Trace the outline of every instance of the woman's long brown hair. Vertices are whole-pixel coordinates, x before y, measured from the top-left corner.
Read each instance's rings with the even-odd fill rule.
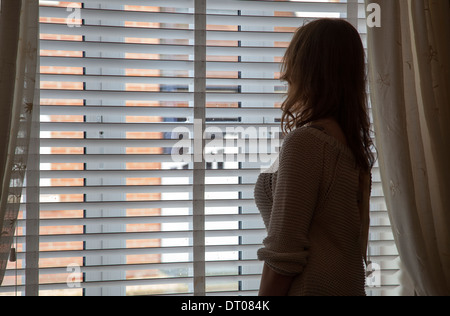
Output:
[[[282,67],[281,79],[288,83],[288,91],[287,96],[282,106],[283,113],[282,120],[282,126],[285,134],[295,129],[315,121],[326,118],[333,118],[337,121],[347,138],[347,142],[355,157],[357,166],[366,171],[370,170],[373,166],[375,159],[371,149],[373,145],[370,134],[370,120],[369,116],[366,89],[366,73],[364,48],[358,31],[347,21],[340,19],[320,19],[309,23],[298,29],[284,56]]]

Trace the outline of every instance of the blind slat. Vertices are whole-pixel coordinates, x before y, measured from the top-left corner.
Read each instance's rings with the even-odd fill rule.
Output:
[[[47,23],[40,23],[41,34],[59,34],[81,36],[109,36],[114,37],[137,38],[153,38],[176,39],[193,39],[193,31],[185,29],[166,29],[160,28],[156,29],[150,28],[130,27],[112,26],[83,25],[81,28],[74,27],[68,29],[67,24]]]
[[[125,209],[134,209],[157,208],[186,208],[190,207],[189,200],[161,200],[157,201],[150,200],[146,201],[113,201],[91,202],[67,202],[63,203],[57,202],[41,203],[41,210],[51,211],[70,210],[81,210],[83,209],[98,210],[118,208]],[[241,206],[254,207],[254,199],[242,199],[236,200],[228,199],[226,200],[206,200],[206,207],[237,207]]]
[[[186,223],[192,221],[192,216],[188,215],[182,216],[139,216],[117,217],[87,218],[71,218],[41,219],[41,226],[70,226],[74,225],[76,226],[92,224],[100,221],[104,224],[141,224],[150,223],[154,224],[173,223]],[[261,220],[260,215],[255,213],[253,214],[237,214],[215,215],[206,215],[205,219],[208,222],[222,222],[245,221],[253,221],[260,222]],[[20,223],[24,223],[22,220]]]
[[[44,243],[49,242],[85,242],[90,241],[123,240],[139,240],[143,239],[148,240],[155,239],[192,238],[193,231],[168,231],[146,232],[109,233],[105,233],[91,234],[87,233],[81,234],[47,235],[40,235],[40,242]],[[204,234],[208,237],[228,237],[251,236],[258,236],[264,233],[264,229],[257,229],[235,230],[206,230]],[[23,242],[22,238],[18,237],[18,242]]]
[[[125,21],[146,22],[150,21],[160,23],[172,23],[177,20],[177,24],[194,24],[193,14],[185,13],[151,12],[143,12],[127,10],[128,11],[114,10],[88,9],[80,9],[80,14],[89,19],[101,19],[104,21]],[[305,18],[297,16],[292,17],[282,16],[269,16],[247,15],[235,15],[207,14],[207,24],[220,25],[262,26],[297,27],[305,23]],[[41,12],[48,17],[67,18],[67,12],[64,8],[48,7],[42,7]],[[303,12],[313,12],[317,14],[318,5],[304,5],[298,8]],[[333,9],[338,8],[335,5]],[[329,10],[321,12],[330,12]],[[336,13],[336,10],[331,12]]]
[[[323,2],[319,4],[313,1],[301,1],[297,2],[291,1],[277,1],[276,3],[271,1],[256,1],[228,0],[225,2],[221,0],[208,0],[207,5],[207,9],[224,10],[235,10],[237,6],[242,10],[271,11],[302,11],[302,10],[318,12],[337,12],[346,13],[347,7],[347,3],[331,3]],[[168,8],[194,8],[194,0],[152,0],[152,5],[157,7]],[[96,3],[101,4],[106,4],[123,5],[123,0],[95,0]],[[127,5],[146,6],[149,4],[147,0],[127,0]]]
[[[106,178],[110,177],[131,178],[140,178],[179,177],[188,177],[192,176],[192,170],[174,169],[165,170],[163,169],[143,169],[139,170],[41,170],[41,179],[58,178],[88,178],[97,177]],[[261,169],[226,169],[227,176],[233,177],[231,176],[253,177],[257,176],[261,173]],[[206,170],[206,177],[223,177],[224,174],[223,170]]]
[[[41,57],[41,66],[54,66],[77,67],[107,67],[111,69],[119,68],[136,69],[149,69],[172,70],[193,70],[193,61],[167,60],[134,59],[126,58],[103,58],[81,57]],[[275,72],[280,71],[280,64],[275,62],[207,62],[208,71],[262,71],[267,72],[271,71]]]
[[[159,54],[190,55],[194,54],[194,47],[189,45],[161,44],[143,44],[100,42],[90,42],[45,40],[41,40],[40,45],[41,49],[48,50],[61,50],[76,51],[99,52],[106,50],[112,49],[117,52],[126,53]],[[243,46],[239,47],[225,46],[209,46],[207,49],[207,55],[214,56],[258,56],[279,57],[284,56],[285,48],[279,47],[249,47]]]
[[[101,106],[59,106],[54,105],[50,106],[42,106],[41,115],[85,115],[89,114],[94,115],[103,115],[107,114],[114,115],[139,116],[168,116],[189,117],[193,117],[193,108],[189,107],[184,108],[180,107],[176,108],[172,107],[145,107]],[[206,108],[206,117],[215,117],[219,118],[224,117],[233,117],[257,115],[273,116],[278,118],[281,110],[278,108],[262,108],[258,107],[254,108],[244,108]]]
[[[49,187],[40,187],[40,194],[80,194],[104,192],[138,193],[153,193],[158,192],[162,193],[173,192],[189,192],[193,185],[189,184],[190,185],[156,185],[146,186],[140,185],[110,186],[106,185],[102,186],[82,186],[74,187],[76,186],[56,187],[55,186]],[[219,192],[232,191],[230,192],[249,190],[253,190],[255,184],[209,184],[204,188],[210,192]]]
[[[128,84],[134,83],[166,85],[188,85],[193,84],[193,78],[187,77],[167,77],[155,76],[157,77],[141,76],[134,77],[132,76],[121,76],[107,75],[103,76],[87,75],[73,75],[45,74],[41,74],[41,81],[59,82],[57,81],[66,82],[85,82],[89,83],[94,82]],[[268,86],[272,87],[277,86],[282,86],[282,84],[279,80],[258,78],[253,79],[251,78],[208,78],[206,81],[208,86],[216,86],[221,85],[232,86],[245,85]]]

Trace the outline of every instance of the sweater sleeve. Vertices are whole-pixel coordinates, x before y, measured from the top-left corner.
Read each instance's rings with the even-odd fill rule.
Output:
[[[280,152],[280,160],[277,179],[275,188],[273,205],[267,237],[263,242],[264,247],[258,251],[258,259],[262,260],[276,272],[283,275],[292,276],[301,274],[306,264],[310,245],[308,237],[313,215],[317,205],[323,170],[323,143],[311,134],[303,130],[296,130],[288,135],[285,140]]]

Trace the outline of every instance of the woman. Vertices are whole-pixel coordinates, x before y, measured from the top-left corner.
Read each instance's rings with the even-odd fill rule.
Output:
[[[288,83],[287,97],[282,106],[282,126],[286,135],[277,164],[259,176],[255,189],[255,199],[268,231],[263,248],[258,251],[258,257],[265,262],[260,289],[260,295],[267,296],[282,295],[338,295],[365,296],[365,274],[364,263],[367,247],[369,220],[369,204],[371,184],[370,172],[374,163],[366,94],[365,53],[359,34],[351,24],[341,19],[320,19],[301,27],[296,33],[284,57],[282,73],[282,79]]]

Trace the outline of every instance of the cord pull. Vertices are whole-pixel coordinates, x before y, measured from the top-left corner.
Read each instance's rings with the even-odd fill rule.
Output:
[[[10,262],[16,262],[17,260],[16,248],[11,248],[10,257]]]

